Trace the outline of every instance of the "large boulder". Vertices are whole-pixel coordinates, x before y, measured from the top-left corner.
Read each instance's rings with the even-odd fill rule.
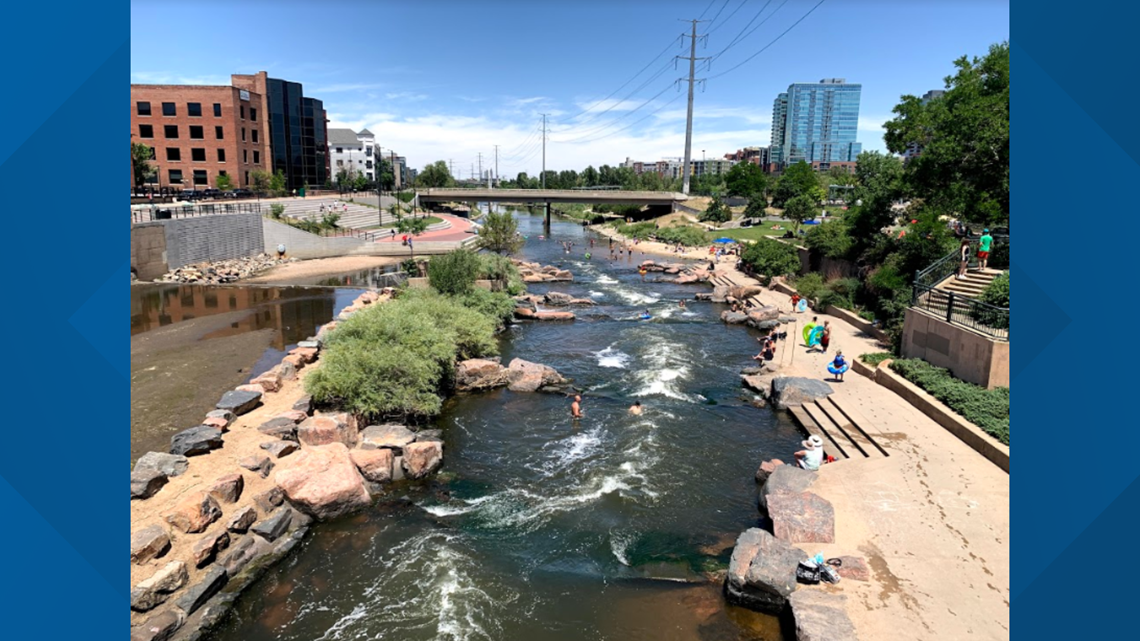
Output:
[[[796,465],[782,465],[776,467],[768,477],[760,491],[759,502],[761,506],[766,509],[768,497],[774,494],[785,493],[797,493],[806,492],[817,479],[817,473],[802,469]]]
[[[573,312],[563,311],[543,311],[539,312],[535,312],[533,316],[534,320],[557,321],[575,320],[575,316]]]
[[[226,528],[220,528],[208,533],[194,543],[191,548],[191,559],[197,568],[201,568],[213,562],[219,553],[229,547],[230,539],[229,534]]]
[[[257,429],[262,433],[275,438],[285,440],[297,440],[297,422],[290,417],[278,416],[260,425]]]
[[[508,367],[508,374],[510,378],[509,390],[516,391],[532,392],[544,387],[561,385],[567,382],[557,371],[550,367],[516,358],[512,360]]]
[[[236,503],[240,497],[244,488],[244,477],[239,473],[234,473],[218,478],[208,492],[211,496],[220,502],[229,504]]]
[[[456,369],[456,386],[459,391],[472,391],[504,386],[510,383],[504,366],[496,360],[484,359],[470,359],[458,363]]]
[[[165,527],[155,524],[131,532],[131,561],[138,564],[144,563],[153,558],[161,557],[170,549],[171,543],[169,535]]]
[[[167,564],[150,577],[137,584],[130,594],[130,606],[132,610],[141,612],[150,610],[164,601],[172,593],[187,583],[188,579],[188,572],[185,562],[175,560]]]
[[[171,439],[170,453],[175,455],[190,456],[205,454],[214,449],[221,448],[223,444],[222,437],[222,429],[205,425],[200,425],[175,434]]]
[[[222,512],[215,499],[204,491],[190,494],[174,507],[172,511],[164,516],[165,520],[177,529],[185,533],[197,533],[202,532],[212,523],[222,516]]]
[[[758,285],[739,285],[730,288],[729,295],[739,300],[745,300],[759,294],[764,291],[764,288]]]
[[[767,496],[767,510],[773,525],[773,533],[777,538],[791,542],[802,543],[834,543],[834,510],[830,502],[811,492],[778,492]]]
[[[248,412],[255,408],[260,402],[263,393],[256,391],[245,391],[233,390],[225,393],[220,401],[216,404],[216,409],[229,410],[234,414],[239,416]]]
[[[341,442],[325,445],[305,447],[296,455],[284,460],[274,474],[274,479],[289,501],[317,519],[329,519],[338,517],[369,505],[370,499],[364,480],[350,456],[348,448]]]
[[[847,598],[843,594],[827,592],[816,589],[803,589],[792,594],[789,599],[793,618],[795,622],[796,641],[856,641],[857,637],[854,627],[846,612],[844,603]]]
[[[270,542],[274,541],[287,531],[291,522],[293,512],[291,508],[283,506],[267,518],[251,527],[250,531],[255,534]]]
[[[442,443],[438,441],[413,442],[405,447],[403,453],[403,467],[408,477],[414,479],[422,478],[434,471],[442,464]]]
[[[831,386],[820,380],[802,377],[778,377],[772,380],[771,389],[769,400],[776,404],[777,409],[787,409],[794,406],[812,402],[825,397],[833,393]]]
[[[168,477],[176,477],[184,473],[188,468],[189,463],[187,457],[180,455],[155,452],[148,452],[138,459],[134,469],[137,470],[148,468],[160,471]]]
[[[779,309],[774,306],[763,306],[750,309],[747,314],[749,319],[752,323],[758,324],[765,321],[778,321],[780,314]]]
[[[158,470],[149,468],[142,468],[131,471],[131,499],[145,499],[149,498],[159,491],[168,481],[167,475]]]
[[[573,281],[573,276],[571,272],[567,270],[555,270],[550,280],[557,281]]]
[[[771,459],[761,463],[755,475],[756,482],[763,485],[768,479],[773,471],[779,466],[784,465],[783,461],[779,459]]]
[[[189,616],[203,605],[228,582],[228,575],[224,567],[216,566],[203,573],[197,583],[189,587],[174,604]]]
[[[173,608],[168,608],[156,614],[137,626],[132,626],[130,641],[167,641],[184,622],[186,616],[181,611]]]
[[[299,449],[297,443],[281,440],[265,442],[260,444],[260,448],[265,450],[275,458],[279,459],[291,454]]]
[[[715,286],[711,294],[711,298],[712,302],[717,302],[721,303],[726,302],[727,297],[730,295],[730,287],[726,286]]]
[[[795,573],[798,563],[807,558],[807,554],[759,528],[751,528],[740,535],[733,551],[726,580],[726,595],[730,601],[748,608],[777,615],[784,609],[788,598],[797,588]]]
[[[232,515],[226,524],[226,530],[236,533],[245,533],[249,528],[257,519],[257,513],[255,507],[246,505],[248,506],[242,508]]]
[[[394,450],[395,455],[401,453],[404,447],[415,441],[416,434],[403,425],[387,424],[388,425],[371,426],[365,429],[361,434],[360,448],[365,450],[385,448]]]
[[[721,313],[721,321],[727,324],[742,324],[749,320],[748,314],[741,312],[737,312],[726,310]]]
[[[371,482],[384,483],[392,480],[393,463],[394,455],[392,450],[387,448],[380,449],[355,449],[350,452],[350,457],[364,478]]]
[[[357,436],[356,431],[349,423],[338,416],[328,415],[309,417],[296,428],[297,440],[304,446],[319,446],[334,443],[343,443],[347,448],[355,445]]]
[[[544,295],[543,300],[544,304],[551,306],[565,306],[571,304],[573,297],[568,294],[560,292],[549,292]]]

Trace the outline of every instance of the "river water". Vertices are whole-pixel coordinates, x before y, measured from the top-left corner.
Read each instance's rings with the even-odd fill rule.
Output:
[[[571,269],[575,282],[530,286],[530,292],[560,291],[595,300],[598,306],[579,310],[574,323],[534,323],[515,325],[501,338],[504,363],[515,357],[551,365],[583,390],[584,419],[571,422],[568,399],[559,395],[501,391],[451,398],[437,424],[444,432],[445,462],[439,478],[420,486],[401,488],[372,510],[341,522],[319,525],[288,560],[275,567],[245,593],[215,638],[226,640],[397,639],[779,639],[777,620],[724,605],[719,586],[706,578],[726,566],[736,534],[758,522],[754,473],[761,459],[793,452],[801,436],[787,419],[751,406],[738,375],[756,349],[756,340],[745,328],[726,328],[717,319],[723,306],[692,302],[686,311],[676,305],[703,286],[666,284],[662,275],[638,276],[639,254],[610,263],[606,239],[599,238],[591,260],[583,258],[589,238],[578,225],[557,221],[544,241],[541,217],[519,213],[526,258]],[[628,415],[627,408],[638,399],[646,408],[641,416]],[[568,240],[578,245],[566,256],[559,243]],[[653,320],[637,319],[648,308]]]

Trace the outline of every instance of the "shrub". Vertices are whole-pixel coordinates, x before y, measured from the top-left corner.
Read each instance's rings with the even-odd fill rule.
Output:
[[[769,239],[760,239],[743,250],[741,257],[742,261],[757,273],[769,277],[796,273],[800,266],[799,255],[794,247]]]
[[[440,392],[451,384],[456,360],[493,355],[497,352],[494,334],[497,322],[485,313],[464,305],[462,299],[444,296],[430,290],[405,290],[397,300],[363,309],[339,324],[330,335],[322,355],[321,365],[305,379],[305,389],[316,401],[371,418],[387,416],[406,418],[436,415],[441,407]]]
[[[428,276],[431,287],[444,294],[462,295],[471,290],[477,277],[482,264],[480,257],[470,250],[460,249],[447,254],[433,257],[428,266]]]
[[[865,363],[873,367],[877,367],[882,361],[893,358],[893,354],[886,352],[878,352],[860,355],[859,359]]]
[[[982,293],[978,300],[989,305],[1008,310],[1010,305],[1010,295],[1009,272],[1005,272],[990,282]],[[972,307],[970,314],[973,319],[986,326],[998,329],[1009,329],[1009,314],[996,312],[980,307]]]
[[[618,232],[628,238],[635,238],[641,240],[647,240],[657,231],[653,222],[646,222],[627,224],[621,221],[614,221],[613,225]]]
[[[810,300],[814,300],[821,290],[825,287],[822,276],[817,272],[809,272],[809,273],[799,276],[794,281],[794,286],[801,296]]]
[[[721,223],[729,221],[732,215],[730,210],[718,196],[713,196],[710,203],[704,212],[699,215],[698,219],[703,222],[708,222]]]
[[[526,287],[516,266],[510,259],[497,254],[487,253],[478,254],[480,261],[479,279],[497,280],[505,283],[507,292],[513,296],[521,294],[526,291]]]
[[[273,203],[270,207],[270,213],[272,218],[279,220],[282,216],[286,208],[283,204],[277,203]]]
[[[411,217],[402,217],[397,221],[396,228],[397,232],[403,234],[419,235],[425,231],[429,225],[427,218]]]
[[[988,267],[995,269],[1009,269],[1010,249],[1008,242],[997,244],[995,240],[988,262]]]
[[[838,259],[846,259],[852,250],[853,242],[846,223],[843,219],[830,220],[819,225],[812,226],[805,235],[805,244],[814,252],[826,257]]]
[[[490,291],[476,287],[459,297],[464,306],[474,310],[495,321],[498,327],[503,326],[513,315],[515,303],[507,293]]]
[[[1005,444],[1009,445],[1010,397],[1009,388],[998,388],[991,390],[953,378],[949,371],[918,359],[898,359],[891,362],[890,368],[930,394],[967,420],[976,425]]]
[[[708,242],[708,235],[703,229],[689,225],[674,225],[657,230],[655,234],[658,240],[671,244],[680,244],[687,247],[696,246],[701,246]]]
[[[322,229],[334,229],[338,228],[338,223],[340,219],[340,214],[334,213],[325,213],[322,217],[319,227]]]

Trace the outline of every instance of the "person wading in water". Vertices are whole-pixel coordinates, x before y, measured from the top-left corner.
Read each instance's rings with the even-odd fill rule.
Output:
[[[581,402],[581,395],[576,395],[571,406],[572,419],[579,419],[582,417]]]

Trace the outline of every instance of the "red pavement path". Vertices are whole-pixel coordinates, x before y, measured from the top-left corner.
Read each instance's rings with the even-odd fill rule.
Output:
[[[465,218],[444,214],[430,214],[437,217],[451,222],[452,227],[436,231],[429,231],[414,237],[414,242],[446,242],[461,241],[475,236],[467,231],[473,228],[472,222]],[[403,235],[397,232],[394,238],[390,236],[376,242],[401,242]]]

